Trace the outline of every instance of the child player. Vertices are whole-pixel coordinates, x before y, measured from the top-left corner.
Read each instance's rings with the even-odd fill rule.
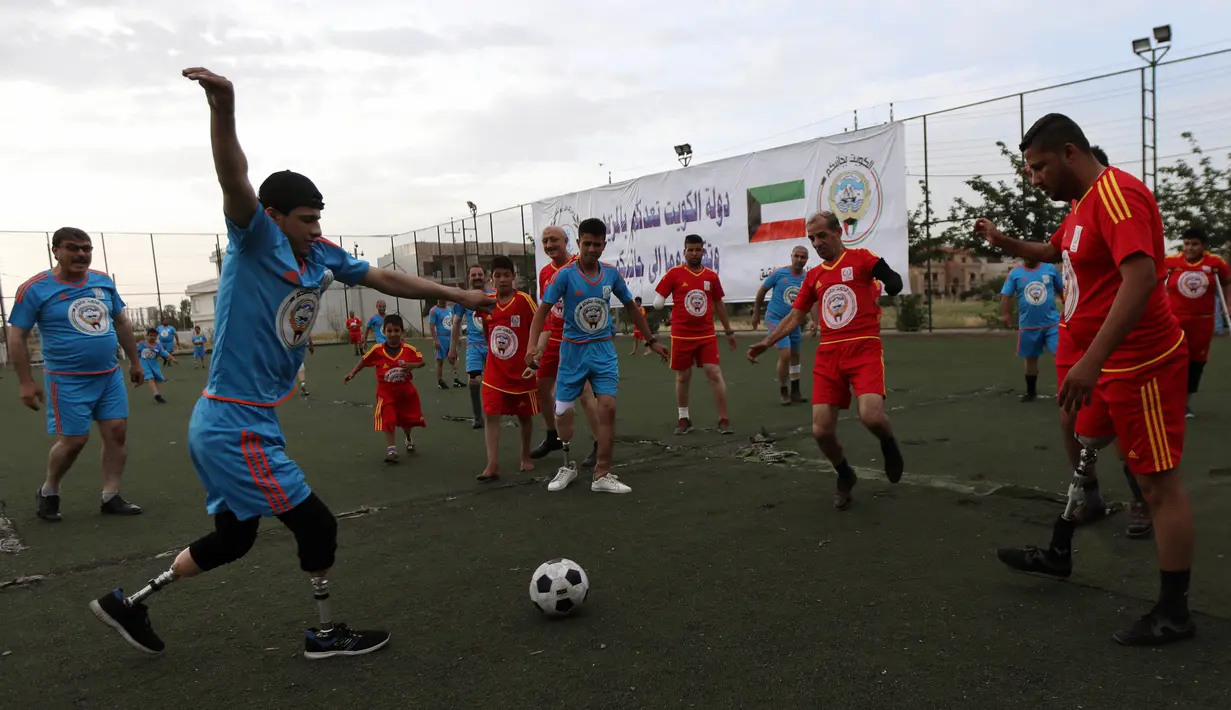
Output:
[[[375,430],[384,432],[387,450],[384,462],[395,463],[398,459],[398,451],[395,442],[395,430],[400,427],[405,435],[406,453],[414,453],[414,445],[410,430],[415,427],[427,427],[422,415],[419,395],[413,384],[412,370],[427,366],[418,349],[403,342],[404,322],[399,314],[385,315],[382,330],[386,341],[371,348],[344,379],[347,383],[366,367],[375,367],[377,379],[377,398],[374,417]]]
[[[514,289],[515,269],[513,261],[508,256],[498,255],[492,260],[491,275],[496,292],[496,306],[489,314],[480,314],[488,348],[482,385],[482,405],[485,418],[485,432],[487,463],[484,471],[476,478],[483,483],[499,479],[499,441],[502,416],[517,416],[520,436],[520,472],[532,471],[531,440],[534,416],[539,414],[536,376],[534,370],[526,367],[526,355],[530,350],[530,329],[537,307],[529,294]]]
[[[1176,316],[1188,342],[1189,360],[1187,375],[1188,404],[1197,391],[1207,361],[1215,329],[1216,312],[1218,308],[1216,293],[1226,288],[1231,278],[1231,269],[1222,258],[1207,251],[1208,238],[1202,230],[1190,228],[1182,234],[1182,252],[1166,256],[1167,282],[1167,294],[1171,310]],[[1190,405],[1186,409],[1186,417],[1190,418],[1194,416]]]
[[[157,328],[147,328],[145,340],[138,343],[137,349],[145,378],[153,392],[154,400],[159,403],[167,403],[159,391],[159,383],[167,382],[159,363],[160,358],[174,363],[174,357],[159,341],[159,332]]]
[[[201,368],[207,366],[205,362],[206,353],[205,346],[207,339],[201,331],[200,326],[194,326],[192,338],[194,367]]]

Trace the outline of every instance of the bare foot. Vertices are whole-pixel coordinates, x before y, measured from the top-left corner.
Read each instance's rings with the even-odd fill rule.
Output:
[[[519,467],[519,472],[526,472],[534,470],[534,466],[532,460],[527,457],[521,460]]]
[[[477,481],[486,482],[497,480],[499,477],[498,467],[492,466],[488,466],[479,476],[475,477]]]

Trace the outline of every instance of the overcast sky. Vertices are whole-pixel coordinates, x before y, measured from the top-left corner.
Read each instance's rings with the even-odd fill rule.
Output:
[[[1231,10],[1225,1],[1192,1],[1171,9],[1158,0],[1063,2],[746,2],[679,0],[596,2],[463,0],[455,3],[366,0],[333,3],[286,0],[211,1],[3,0],[0,4],[0,65],[2,229],[42,231],[73,224],[91,231],[210,232],[221,230],[220,200],[208,152],[208,110],[200,88],[179,76],[183,66],[205,65],[236,83],[239,129],[255,184],[273,170],[289,168],[311,175],[326,196],[325,229],[329,234],[383,234],[424,227],[464,214],[467,199],[486,211],[607,182],[677,167],[671,147],[687,140],[701,162],[844,130],[858,108],[861,125],[888,120],[891,100],[897,118],[1054,82],[1139,65],[1128,43],[1169,21],[1176,35],[1172,58],[1231,46]],[[967,174],[1003,169],[990,142],[1017,139],[1016,101],[973,110],[961,121],[939,117],[930,126],[930,168],[941,194]],[[1134,76],[1027,99],[1027,119],[1073,101],[1075,118],[1100,124],[1090,137],[1108,146],[1116,163],[1140,159],[1139,78]],[[1231,104],[1231,58],[1223,57],[1168,71],[1177,88],[1160,94],[1161,129],[1169,137],[1193,121],[1207,147],[1231,143],[1222,119]],[[158,237],[164,292],[211,273],[201,239],[172,255],[177,237]],[[23,277],[47,264],[41,237],[1,237],[0,270],[8,297]],[[149,262],[148,242],[108,239],[111,262]],[[915,121],[908,132],[908,171],[922,174],[922,136]],[[1176,151],[1167,137],[1159,152]]]

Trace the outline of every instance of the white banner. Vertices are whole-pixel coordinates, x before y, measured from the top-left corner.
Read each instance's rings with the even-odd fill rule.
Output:
[[[895,123],[855,133],[826,137],[572,193],[533,203],[533,222],[536,238],[546,226],[559,225],[568,233],[570,251],[576,253],[577,224],[587,217],[598,217],[607,224],[608,238],[602,260],[619,268],[634,296],[652,303],[657,282],[667,270],[683,262],[684,237],[695,232],[706,240],[705,264],[720,274],[727,302],[751,302],[764,278],[775,269],[789,264],[791,249],[803,244],[810,254],[809,269],[821,263],[806,237],[805,218],[822,209],[834,212],[843,223],[845,245],[873,250],[903,277],[904,293],[909,292],[904,125]],[[541,270],[548,258],[536,248],[536,264]]]

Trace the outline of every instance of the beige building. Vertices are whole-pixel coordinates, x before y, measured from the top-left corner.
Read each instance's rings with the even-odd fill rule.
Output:
[[[923,295],[930,289],[934,298],[956,298],[978,288],[991,279],[1006,276],[1019,262],[1011,259],[979,256],[969,250],[943,247],[944,258],[931,261],[930,274],[928,265],[912,265],[909,270],[911,292]]]

